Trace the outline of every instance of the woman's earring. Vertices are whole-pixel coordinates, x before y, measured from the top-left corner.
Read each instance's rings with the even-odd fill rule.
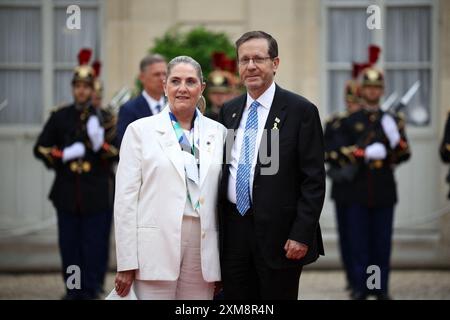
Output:
[[[203,95],[201,95],[198,100],[197,105],[197,106],[202,114],[204,114],[204,113],[206,109],[206,100]]]

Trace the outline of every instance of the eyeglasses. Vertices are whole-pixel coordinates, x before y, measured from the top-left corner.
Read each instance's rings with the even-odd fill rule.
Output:
[[[243,58],[238,60],[239,65],[243,66],[247,66],[250,62],[252,60],[254,64],[258,65],[262,65],[267,59],[274,59],[270,57],[255,57],[253,58]]]

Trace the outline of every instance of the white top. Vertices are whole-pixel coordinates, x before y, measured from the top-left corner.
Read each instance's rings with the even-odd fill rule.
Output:
[[[198,213],[195,211],[191,203],[187,197],[186,200],[186,205],[183,214],[186,216],[199,217]],[[183,131],[191,146],[193,145],[193,135],[192,133],[193,129],[189,130],[183,129]],[[181,151],[184,152],[186,151]]]
[[[234,143],[231,152],[230,174],[228,184],[228,200],[233,203],[236,203],[236,181],[238,162],[240,156],[246,122],[248,117],[250,105],[255,101],[247,92],[247,99],[246,106],[243,112],[242,118],[239,125]],[[255,151],[253,156],[252,165],[250,176],[250,197],[252,200],[252,193],[254,173],[261,139],[270,109],[273,102],[276,87],[274,81],[269,88],[258,98],[256,99],[261,105],[257,108],[258,120],[258,129],[257,133]]]
[[[164,107],[165,101],[164,96],[160,96],[162,97],[158,100],[160,101],[154,99],[144,90],[143,89],[142,94],[143,96],[147,102],[152,113],[152,115],[155,115],[159,113],[160,111],[157,110],[157,105],[159,105],[161,111]]]
[[[191,146],[193,145],[193,136],[192,132],[193,130],[182,129],[184,134],[188,140]]]

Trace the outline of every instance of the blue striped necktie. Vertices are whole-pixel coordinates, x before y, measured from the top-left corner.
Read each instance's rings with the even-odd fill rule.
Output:
[[[255,100],[251,105],[249,109],[250,110],[248,116],[243,137],[243,142],[237,170],[236,187],[236,205],[239,212],[243,217],[250,207],[250,181],[252,162],[254,157],[256,140],[258,125],[258,118],[257,109],[260,104]]]

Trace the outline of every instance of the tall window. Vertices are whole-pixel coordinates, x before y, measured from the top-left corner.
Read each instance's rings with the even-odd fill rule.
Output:
[[[429,126],[431,121],[433,58],[432,42],[433,36],[432,18],[435,0],[410,0],[360,1],[323,0],[326,22],[325,44],[326,48],[326,86],[325,99],[329,113],[345,110],[343,90],[345,81],[351,78],[351,62],[366,62],[368,58],[367,48],[371,44],[379,45],[383,51],[377,64],[384,69],[386,83],[385,98],[395,91],[400,98],[418,79],[421,86],[409,104],[408,108],[403,110],[407,117],[408,123],[415,126]],[[380,9],[382,26],[382,30],[369,30],[365,24],[369,15],[366,11],[367,7],[376,4]],[[427,118],[420,122],[416,121],[417,117],[413,116],[417,110],[421,111],[426,110]]]
[[[42,63],[42,30],[41,7],[35,2],[28,4],[24,1],[19,1],[14,5],[9,5],[2,0],[0,4],[0,103],[8,103],[0,112],[0,123],[23,123],[27,124],[40,122],[43,103],[42,98],[42,85],[41,81]]]
[[[99,20],[99,1],[95,0],[74,1],[54,0],[16,0],[12,1],[0,0],[0,66],[0,104],[7,100],[7,106],[0,111],[0,124],[40,124],[44,117],[44,113],[53,106],[72,101],[70,82],[73,68],[77,65],[77,53],[83,47],[89,47],[93,49],[96,59],[100,57]],[[69,30],[66,26],[66,21],[69,16],[66,11],[69,5],[78,5],[81,10],[81,30]]]
[[[404,111],[410,124],[424,126],[430,124],[431,116],[432,77],[432,10],[430,6],[407,7],[401,7],[389,6],[387,12],[385,44],[386,93],[389,95],[394,90],[402,95],[416,80],[420,81],[420,88],[411,101],[408,107]],[[414,111],[422,108],[427,110],[428,118],[422,123],[415,123],[413,115]]]

